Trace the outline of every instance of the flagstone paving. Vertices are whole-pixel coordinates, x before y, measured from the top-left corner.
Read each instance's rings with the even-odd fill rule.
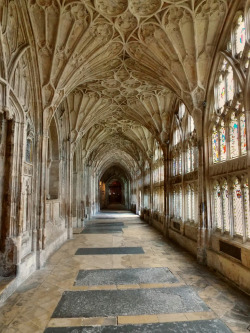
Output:
[[[126,211],[100,213],[88,223],[86,229],[95,231],[83,234],[81,229],[75,230],[74,239],[67,241],[57,252],[52,255],[44,267],[32,274],[5,303],[0,309],[0,333],[33,333],[37,332],[54,333],[134,333],[169,332],[236,333],[249,332],[250,322],[250,298],[204,267],[199,265],[194,257],[162,236],[159,232],[140,220],[138,216]],[[119,227],[123,232],[115,232]]]

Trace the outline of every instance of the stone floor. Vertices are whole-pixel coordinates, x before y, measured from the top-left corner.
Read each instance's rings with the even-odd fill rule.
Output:
[[[54,333],[129,333],[172,332],[237,333],[250,331],[250,298],[229,285],[205,267],[198,265],[195,259],[184,250],[169,242],[157,231],[131,213],[122,211],[107,211],[98,215],[88,223],[88,233],[82,233],[82,229],[75,229],[74,239],[68,241],[50,258],[45,267],[35,273],[24,283],[17,290],[0,309],[0,333],[33,333],[37,332]]]

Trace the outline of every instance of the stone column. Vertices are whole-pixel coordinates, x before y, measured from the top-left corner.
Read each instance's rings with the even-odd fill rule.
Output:
[[[203,264],[206,264],[206,257],[207,235],[207,214],[206,216],[207,208],[207,204],[205,198],[205,193],[204,170],[204,144],[202,139],[201,139],[197,141],[199,154],[198,167],[198,205],[199,209],[198,214],[198,224],[197,247],[197,261]]]
[[[38,213],[37,236],[37,268],[40,268],[42,264],[41,259],[41,250],[45,249],[46,239],[46,233],[45,229],[46,225],[46,188],[47,166],[47,158],[48,138],[48,134],[47,130],[43,130],[45,131],[39,135],[37,147],[41,155],[40,163],[40,192],[37,199],[39,204],[38,207]]]
[[[247,167],[248,181],[248,185],[249,187],[250,179],[250,131],[247,130],[248,129],[250,128],[250,112],[248,109],[246,112],[245,110],[246,117],[246,131],[247,149]],[[250,205],[250,201],[248,197],[248,205]],[[249,192],[250,194],[250,190],[249,188]],[[250,86],[249,89],[250,91]],[[250,207],[249,210],[250,212]],[[250,78],[250,75],[249,76]]]

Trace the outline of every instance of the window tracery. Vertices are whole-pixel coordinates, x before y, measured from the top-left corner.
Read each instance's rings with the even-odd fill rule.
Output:
[[[172,176],[183,176],[174,179],[175,184],[173,191],[173,216],[174,218],[189,222],[196,223],[197,219],[196,216],[196,209],[197,209],[195,201],[196,196],[195,183],[195,173],[189,176],[189,183],[186,183],[185,174],[190,173],[196,170],[198,166],[198,150],[196,132],[194,122],[192,117],[189,113],[184,104],[180,103],[178,111],[176,115],[176,121],[174,124],[172,140]],[[182,211],[182,206],[184,207],[184,211]],[[190,182],[190,178],[191,176],[192,182]]]
[[[219,230],[223,233],[228,233],[232,237],[239,236],[246,240],[250,238],[249,221],[249,193],[248,180],[249,179],[245,178],[241,181],[238,177],[229,177],[229,181],[225,180],[220,182],[216,181],[213,188],[213,196],[214,218],[214,227]],[[228,181],[232,184],[229,190]],[[231,194],[232,200],[229,199]],[[230,213],[231,210],[232,216]]]
[[[213,226],[223,234],[227,234],[231,237],[240,237],[244,241],[250,238],[249,227],[249,194],[248,181],[246,176],[235,175],[234,173],[240,165],[239,158],[244,157],[247,153],[247,137],[246,129],[247,127],[244,104],[243,91],[240,82],[245,79],[244,76],[249,65],[250,54],[249,47],[246,42],[246,28],[244,15],[239,11],[235,17],[228,43],[226,52],[221,52],[221,59],[215,82],[215,92],[214,109],[211,130],[211,142],[212,148],[210,152],[213,164],[230,160],[236,160],[229,163],[234,167],[229,169],[229,164],[223,164],[227,173],[226,178],[216,180],[212,188]],[[242,70],[242,74],[237,73],[240,66]],[[242,169],[245,175],[247,170]]]
[[[234,76],[232,67],[225,58],[222,62],[218,81],[214,88],[217,92],[217,99],[215,104],[214,121],[213,119],[214,125],[212,128],[211,135],[212,150],[211,154],[213,163],[223,162],[229,159],[237,158],[237,157],[245,155],[247,151],[246,136],[246,124],[244,107],[242,101],[242,97],[236,77]],[[222,89],[222,82],[224,87]]]

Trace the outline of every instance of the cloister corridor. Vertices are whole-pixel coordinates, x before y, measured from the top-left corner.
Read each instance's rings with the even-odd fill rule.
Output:
[[[87,333],[136,332],[155,333],[172,332],[237,333],[246,332],[250,322],[250,302],[246,295],[237,290],[206,267],[199,265],[194,258],[183,249],[173,244],[151,226],[129,211],[105,211],[96,214],[83,228],[75,228],[73,239],[69,240],[57,251],[52,255],[44,267],[30,276],[5,303],[0,312],[0,333]]]
[[[230,333],[250,333],[250,28],[250,0],[0,0],[0,333]]]

